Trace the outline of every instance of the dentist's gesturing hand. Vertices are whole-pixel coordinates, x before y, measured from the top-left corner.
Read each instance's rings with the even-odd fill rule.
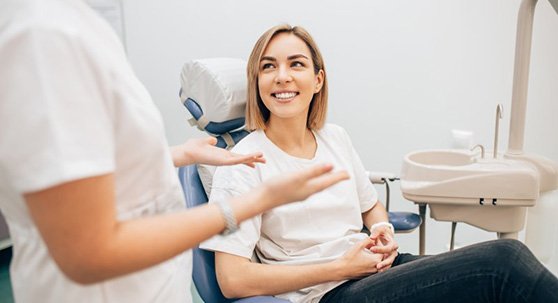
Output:
[[[227,165],[244,164],[254,168],[256,163],[266,163],[262,153],[254,153],[243,155],[233,153],[225,149],[215,146],[217,139],[213,137],[207,137],[205,138],[197,138],[191,139],[180,145],[171,147],[171,152],[174,165],[178,167],[195,163],[213,165],[218,166]]]
[[[298,171],[276,177],[264,182],[264,186],[267,190],[267,194],[271,197],[272,204],[277,205],[292,202],[305,200],[311,195],[327,188],[341,181],[349,178],[348,172],[344,171],[331,172],[334,167],[330,164],[320,164]]]

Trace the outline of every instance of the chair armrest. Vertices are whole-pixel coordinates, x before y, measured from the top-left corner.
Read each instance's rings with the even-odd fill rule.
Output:
[[[376,172],[366,171],[366,173],[370,181],[374,184],[384,184],[386,179],[387,180],[392,181],[400,179],[395,175],[396,174],[385,172]]]

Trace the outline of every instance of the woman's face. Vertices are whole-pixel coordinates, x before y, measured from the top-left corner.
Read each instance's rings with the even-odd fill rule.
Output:
[[[283,119],[300,118],[306,121],[310,104],[314,94],[320,91],[323,81],[323,70],[316,75],[314,72],[314,67],[310,51],[305,42],[292,33],[280,33],[271,40],[264,52],[259,66],[258,85],[260,97],[267,108],[270,112],[270,119],[275,119],[279,118]]]

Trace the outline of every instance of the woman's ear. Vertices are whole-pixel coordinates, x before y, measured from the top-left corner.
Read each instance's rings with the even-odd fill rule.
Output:
[[[324,79],[324,71],[322,70],[321,69],[315,77],[315,87],[314,92],[315,94],[319,92],[320,92],[321,89],[323,85]]]

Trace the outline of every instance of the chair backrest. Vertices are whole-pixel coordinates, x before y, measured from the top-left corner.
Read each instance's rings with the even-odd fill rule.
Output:
[[[193,279],[197,290],[204,302],[213,302],[217,303],[226,302],[232,302],[223,296],[218,285],[215,274],[214,256],[213,252],[201,249],[197,247],[193,249]],[[187,207],[192,208],[207,203],[208,200],[199,177],[197,169],[195,165],[188,165],[190,166],[181,167],[178,172],[181,185],[182,185]]]
[[[194,125],[218,139],[217,146],[224,148],[231,147],[249,133],[244,130],[244,110],[246,102],[246,64],[243,60],[227,58],[217,58],[190,61],[184,65],[181,76],[181,85],[180,96],[181,102],[191,115],[190,124]],[[193,251],[193,280],[200,297],[207,303],[290,303],[287,301],[269,296],[260,296],[234,300],[226,299],[222,294],[218,285],[215,273],[214,253],[195,247]],[[191,208],[207,203],[208,199],[199,175],[198,168],[194,165],[179,168],[179,178],[182,186],[187,207]]]

